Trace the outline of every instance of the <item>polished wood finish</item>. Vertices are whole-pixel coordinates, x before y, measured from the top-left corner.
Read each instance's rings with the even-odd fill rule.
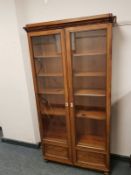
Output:
[[[105,15],[101,14],[103,15],[99,15],[87,17],[77,18],[67,19],[55,21],[45,22],[41,23],[29,24],[24,27],[24,29],[28,32],[37,31],[53,29],[59,28],[63,28],[73,26],[87,25],[99,23],[115,23],[116,21],[116,16],[114,16],[111,14],[103,14]]]
[[[39,55],[33,57],[35,58],[60,58],[62,56],[59,54],[57,55],[41,55],[43,56]]]
[[[76,96],[105,96],[105,91],[103,90],[91,90],[84,89],[80,90],[77,90],[75,93]]]
[[[89,111],[83,110],[80,110],[76,111],[76,116],[78,117],[87,118],[101,120],[105,120],[106,118],[106,113],[103,111],[95,111],[91,110]]]
[[[96,52],[91,52],[81,53],[77,53],[73,54],[74,57],[87,56],[101,55],[105,55],[106,53],[103,51],[94,51]]]
[[[79,77],[84,77],[82,76],[89,77],[102,77],[106,76],[104,72],[79,72],[74,74],[76,75],[74,76]]]
[[[37,106],[43,154],[45,159],[68,164],[102,171],[106,174],[109,174],[110,164],[110,117],[111,95],[111,66],[112,34],[112,24],[116,21],[116,17],[111,14],[105,14],[91,17],[77,18],[66,20],[55,21],[40,23],[26,25],[25,29],[28,33],[28,38],[30,50],[32,69]]]
[[[62,77],[64,75],[61,73],[39,73],[38,76],[43,77]]]
[[[42,90],[37,93],[41,94],[64,94],[64,90],[62,89],[48,89],[46,90]]]

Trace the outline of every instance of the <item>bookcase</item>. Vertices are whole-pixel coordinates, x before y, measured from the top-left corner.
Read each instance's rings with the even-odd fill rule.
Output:
[[[56,161],[62,163],[88,168],[104,172],[104,174],[109,174],[110,166],[110,119],[111,97],[111,78],[112,26],[116,21],[116,17],[111,14],[107,14],[103,15],[99,15],[90,17],[78,18],[40,23],[33,24],[29,24],[24,27],[27,32],[29,44],[31,59],[32,70],[38,115],[40,130],[43,155],[46,160]]]

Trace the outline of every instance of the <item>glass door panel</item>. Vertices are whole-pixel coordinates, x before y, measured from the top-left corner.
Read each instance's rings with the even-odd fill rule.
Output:
[[[93,148],[101,150],[104,150],[105,148],[105,122],[102,120],[100,120],[96,118],[91,118],[77,117],[76,121],[76,125],[77,141],[77,146],[83,146],[83,145],[88,147],[89,148]]]
[[[37,91],[39,97],[40,111],[42,115],[43,126],[44,130],[44,139],[49,139],[53,141],[60,140],[58,141],[63,142],[67,143],[67,138],[68,140],[67,133],[68,128],[67,125],[67,120],[66,116],[68,116],[66,107],[65,106],[65,101],[67,101],[67,94],[65,94],[67,88],[65,83],[64,68],[64,58],[62,50],[61,38],[61,34],[47,34],[49,35],[36,36],[32,37],[33,49],[33,53],[35,65],[35,68],[37,76],[37,85],[38,83]]]
[[[106,29],[92,30],[82,31],[70,32],[71,44],[71,56],[72,60],[71,62],[73,71],[72,74],[73,78],[72,81],[73,97],[72,97],[74,105],[74,118],[76,138],[75,139],[75,143],[78,147],[83,145],[89,147],[87,148],[92,148],[105,150],[106,126],[106,48],[107,50],[106,41]]]

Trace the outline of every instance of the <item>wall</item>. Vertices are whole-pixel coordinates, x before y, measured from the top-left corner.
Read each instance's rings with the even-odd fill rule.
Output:
[[[39,137],[35,134],[31,112],[29,100],[27,88],[25,76],[25,72],[24,67],[22,54],[19,37],[17,25],[15,5],[13,0],[3,1],[5,0],[0,0],[0,20],[1,24],[0,31],[0,81],[1,79],[0,86],[0,123],[3,129],[5,139],[6,138],[7,138],[33,143],[37,143],[39,139]]]
[[[44,5],[44,0],[16,0],[17,18],[19,34],[20,38],[23,57],[24,67],[26,75],[26,81],[28,90],[33,126],[37,137],[38,136],[37,129],[38,125],[36,123],[36,113],[35,102],[33,93],[31,72],[29,60],[29,55],[26,35],[22,28],[25,24],[30,23],[42,21],[56,20],[59,19],[76,17],[93,15],[111,12],[118,16],[118,22],[122,24],[127,23],[131,21],[131,9],[130,11],[131,1],[129,0],[126,1],[122,0],[114,0],[99,0],[101,1],[95,0],[48,0],[48,4]],[[128,156],[131,152],[131,136],[130,138],[131,129],[130,125],[131,121],[130,114],[131,110],[130,106],[131,102],[131,81],[130,79],[131,71],[130,67],[131,63],[130,55],[131,56],[130,50],[131,42],[131,25],[125,26],[127,25],[114,28],[113,51],[113,64],[112,97],[112,123],[111,152],[114,153]],[[27,120],[23,119],[23,124],[27,127],[26,121]],[[20,69],[24,71],[21,65]],[[23,94],[28,93],[24,91]],[[6,95],[8,99],[8,94],[6,94]],[[21,88],[24,87],[25,83]],[[18,114],[16,110],[16,115]],[[28,100],[22,99],[26,101]]]
[[[112,152],[125,155],[129,155],[131,152],[131,135],[130,137],[131,129],[131,78],[131,25],[126,25],[128,26],[122,26],[114,28],[113,50],[113,65],[112,86],[112,136],[111,138],[112,142]]]

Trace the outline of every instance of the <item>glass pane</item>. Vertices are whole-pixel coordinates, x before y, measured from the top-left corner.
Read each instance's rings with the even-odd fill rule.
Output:
[[[53,139],[58,140],[65,140],[67,139],[66,130],[66,124],[65,117],[64,117],[60,115],[56,117],[52,117],[52,116],[47,114],[43,117],[45,118],[44,121],[45,133],[45,138]]]
[[[61,52],[62,52],[60,34],[53,34],[45,36],[32,37],[34,56],[35,65],[37,77],[38,90],[40,105],[40,109],[43,116],[44,131],[45,137],[53,139],[62,139],[60,140],[66,139],[66,120],[65,99],[65,95],[63,69],[63,64]]]
[[[61,52],[60,36],[60,34],[54,34],[52,35],[40,36],[36,36],[32,38],[33,45],[34,57],[45,56],[45,57],[48,56],[46,57],[53,56],[58,56]]]
[[[91,148],[95,148],[103,150],[105,149],[105,132],[102,131],[105,131],[105,122],[100,120],[89,119],[83,118],[77,118],[76,121],[76,127],[77,139],[77,143],[78,145],[82,145],[82,144],[86,145]]]
[[[96,147],[100,149],[105,149],[105,143],[104,145],[105,135],[105,121],[106,115],[105,117],[106,111],[106,30],[95,30],[93,31],[88,31],[72,32],[71,35],[72,60],[73,74],[73,92],[74,92],[73,96],[75,108],[76,132],[76,144],[85,144],[90,147]]]

